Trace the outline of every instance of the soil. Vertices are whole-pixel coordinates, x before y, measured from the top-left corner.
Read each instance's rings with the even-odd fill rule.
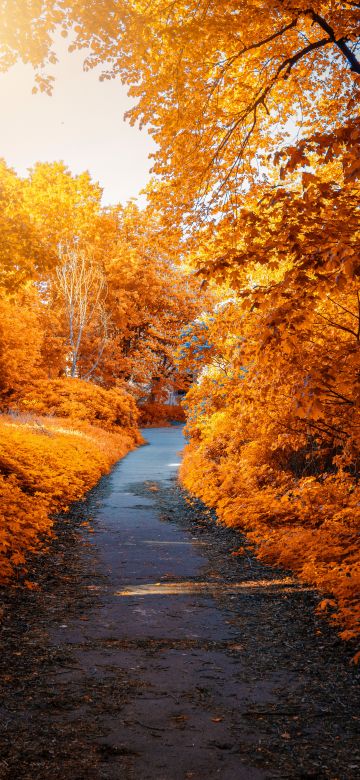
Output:
[[[351,649],[337,637],[335,630],[313,612],[319,596],[287,573],[259,563],[239,533],[221,526],[207,508],[185,494],[175,480],[129,483],[121,493],[125,520],[120,532],[109,518],[110,508],[119,518],[118,499],[114,502],[114,477],[105,477],[70,513],[58,518],[56,535],[48,551],[32,561],[31,577],[38,587],[31,591],[18,587],[1,591],[0,719],[0,780],[57,780],[60,773],[63,780],[256,780],[260,778],[351,780],[360,779],[359,716],[356,668],[350,664]],[[234,555],[241,544],[245,547],[244,555]]]

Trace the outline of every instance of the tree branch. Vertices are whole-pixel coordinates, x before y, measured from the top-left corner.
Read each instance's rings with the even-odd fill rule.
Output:
[[[297,62],[309,53],[315,50],[333,42],[330,38],[323,38],[319,40],[311,43],[307,46],[300,50],[291,57],[287,58],[281,65],[278,70],[277,77],[278,77],[284,68],[287,68],[283,79],[287,79],[292,69]]]
[[[252,50],[259,48],[267,43],[271,42],[285,33],[296,26],[298,21],[299,16],[295,16],[297,17],[290,23],[268,37],[246,47],[229,58],[222,63],[222,73],[229,67],[238,59],[244,54]]]
[[[345,307],[341,304],[333,299],[329,296],[328,295],[328,300],[330,300],[333,304],[337,306],[352,316],[355,317],[356,320],[358,320],[358,314],[356,314],[350,310]]]
[[[328,436],[334,436],[334,432],[340,436],[349,438],[349,433],[338,428],[334,426],[329,425],[324,422],[323,421],[321,425],[310,419],[306,419],[306,421],[304,420],[308,426],[319,430],[324,433]],[[301,422],[301,418],[297,418],[300,422]]]
[[[327,322],[332,326],[335,328],[342,330],[352,335],[358,340],[358,334],[350,328],[339,324],[331,320],[327,317],[323,315],[318,312],[317,315]]]
[[[310,9],[304,13],[306,13],[327,33],[332,43],[334,43],[340,50],[349,63],[351,71],[360,74],[360,63],[353,52],[347,44],[345,38],[336,38],[335,32],[325,19],[312,9]]]
[[[271,81],[262,91],[250,106],[244,110],[238,118],[233,122],[231,127],[227,131],[216,150],[208,166],[211,167],[239,125],[253,112],[254,118],[252,124],[247,134],[243,143],[243,150],[256,126],[257,116],[257,111],[261,104],[265,107],[265,101],[272,88],[284,70],[286,70],[284,77],[286,79],[294,66],[302,57],[316,49],[333,42],[328,38],[324,38],[310,44],[282,62],[277,69]]]
[[[327,383],[326,384],[323,380],[323,384],[326,389],[327,393],[341,400],[346,404],[352,406],[356,405],[355,404],[354,400],[349,399],[345,396],[334,389]]]

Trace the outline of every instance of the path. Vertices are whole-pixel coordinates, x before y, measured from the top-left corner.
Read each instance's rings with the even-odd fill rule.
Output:
[[[7,663],[4,669],[19,695],[2,708],[7,736],[0,777],[13,780],[37,776],[41,780],[52,780],[60,774],[64,780],[256,780],[264,778],[324,778],[343,780],[360,777],[360,765],[355,755],[356,704],[352,673],[337,637],[313,617],[313,595],[285,574],[245,558],[230,556],[239,541],[234,531],[216,528],[207,513],[186,503],[173,483],[183,442],[181,428],[146,430],[150,445],[129,454],[78,509],[75,548],[60,538],[53,554],[54,564],[41,593],[25,594],[19,620],[29,621],[14,632],[13,659],[17,673]],[[22,635],[20,650],[14,649],[20,631]]]

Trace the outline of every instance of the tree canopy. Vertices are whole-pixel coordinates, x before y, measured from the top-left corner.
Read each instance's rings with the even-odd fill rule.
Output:
[[[138,397],[150,395],[152,386],[169,390],[182,380],[175,370],[173,355],[181,328],[199,312],[204,296],[199,295],[200,282],[175,264],[178,258],[175,235],[170,246],[165,240],[157,218],[133,204],[103,209],[101,205],[101,190],[86,173],[74,177],[62,163],[37,164],[26,179],[21,179],[3,163],[0,169],[0,190],[4,205],[2,213],[3,227],[0,250],[1,282],[3,291],[1,329],[2,390],[7,396],[16,393],[16,388],[40,377],[54,378],[67,375],[93,380],[107,387],[127,382]]]
[[[103,66],[103,78],[121,77],[137,102],[129,114],[130,121],[145,123],[158,144],[153,170],[161,177],[160,195],[162,209],[193,226],[195,217],[217,224],[224,216],[232,221],[250,194],[257,199],[267,185],[276,183],[277,173],[268,157],[284,148],[290,139],[302,140],[316,135],[316,143],[324,150],[330,142],[328,136],[358,117],[358,92],[360,69],[357,45],[360,31],[359,4],[340,0],[315,1],[310,5],[304,0],[273,0],[210,2],[145,0],[107,0],[103,3],[47,0],[18,4],[22,17],[9,13],[9,2],[3,0],[3,68],[19,56],[37,66],[40,87],[55,55],[51,53],[51,37],[56,27],[71,35],[71,48],[86,48],[84,67]]]

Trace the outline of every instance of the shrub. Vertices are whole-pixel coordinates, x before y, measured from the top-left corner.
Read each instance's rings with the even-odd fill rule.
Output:
[[[170,405],[152,402],[148,402],[143,404],[139,405],[140,420],[139,421],[140,426],[145,427],[167,426],[174,422],[185,422],[185,416],[184,411],[181,405]]]
[[[105,389],[98,385],[78,379],[65,377],[57,379],[35,381],[25,389],[21,393],[13,403],[13,409],[38,415],[52,415],[76,421],[84,421],[110,430],[117,427],[134,428],[138,421],[138,414],[135,402],[131,395],[121,388]]]
[[[0,419],[0,582],[5,582],[25,571],[24,567],[28,553],[38,551],[52,532],[53,514],[67,509],[70,503],[81,498],[115,462],[142,441],[135,428],[106,430],[81,422],[75,428],[69,425],[69,419],[41,418],[34,422],[28,418],[15,420],[9,416],[2,415]]]

